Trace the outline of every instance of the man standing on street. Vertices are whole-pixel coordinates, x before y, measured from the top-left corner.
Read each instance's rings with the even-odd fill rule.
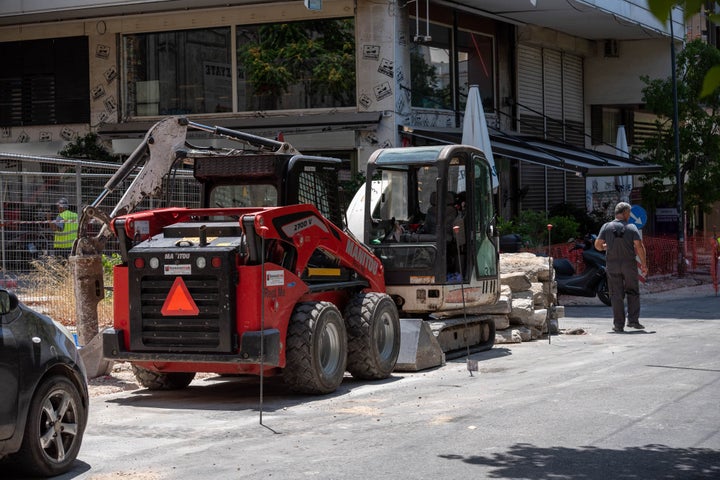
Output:
[[[627,327],[644,330],[644,326],[639,323],[640,303],[638,268],[636,261],[636,255],[639,259],[641,272],[643,276],[647,275],[646,251],[638,229],[634,224],[628,223],[632,207],[627,203],[621,202],[615,206],[615,220],[603,224],[594,245],[597,250],[606,252],[608,284],[613,313],[614,332],[623,332],[626,320],[624,299],[627,295]]]

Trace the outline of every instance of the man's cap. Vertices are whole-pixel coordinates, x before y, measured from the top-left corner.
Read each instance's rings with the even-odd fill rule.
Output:
[[[60,198],[55,205],[60,206],[67,208],[69,205],[68,200],[65,198]]]

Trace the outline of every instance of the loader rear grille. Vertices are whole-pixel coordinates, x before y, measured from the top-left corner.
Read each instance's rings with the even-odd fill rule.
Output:
[[[199,311],[198,316],[165,316],[160,312],[176,277],[162,276],[145,276],[140,278],[138,296],[132,300],[131,313],[133,349],[138,351],[185,352],[230,352],[232,346],[230,328],[231,320],[227,306],[227,299],[223,299],[223,289],[217,276],[195,276],[182,277],[186,286]]]

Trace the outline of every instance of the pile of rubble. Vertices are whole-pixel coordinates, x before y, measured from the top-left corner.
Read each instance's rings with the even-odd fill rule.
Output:
[[[500,255],[501,296],[497,304],[479,308],[479,312],[494,317],[496,328],[495,344],[524,342],[538,339],[549,331],[553,334],[558,334],[558,319],[564,317],[564,307],[557,305],[557,286],[553,279],[552,269],[548,257],[541,257],[531,253],[509,253]]]

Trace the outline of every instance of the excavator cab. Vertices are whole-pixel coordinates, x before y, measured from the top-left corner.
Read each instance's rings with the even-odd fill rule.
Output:
[[[489,165],[481,151],[467,146],[451,145],[387,149],[377,150],[368,163],[368,182],[366,186],[364,242],[371,247],[383,262],[387,285],[416,285],[420,284],[453,285],[497,276],[498,251],[495,239]]]
[[[498,302],[500,286],[498,268],[499,255],[491,186],[491,168],[482,151],[466,145],[446,145],[384,149],[377,150],[368,161],[366,186],[363,193],[358,193],[349,210],[349,229],[354,227],[352,219],[359,211],[363,213],[362,239],[382,262],[385,274],[386,289],[397,305],[402,322],[403,338],[399,363],[404,369],[417,370],[441,361],[436,353],[429,358],[426,352],[467,352],[468,347],[477,352],[491,348],[494,342],[494,322],[486,315],[480,315],[483,306]],[[429,327],[440,345],[422,331]]]

